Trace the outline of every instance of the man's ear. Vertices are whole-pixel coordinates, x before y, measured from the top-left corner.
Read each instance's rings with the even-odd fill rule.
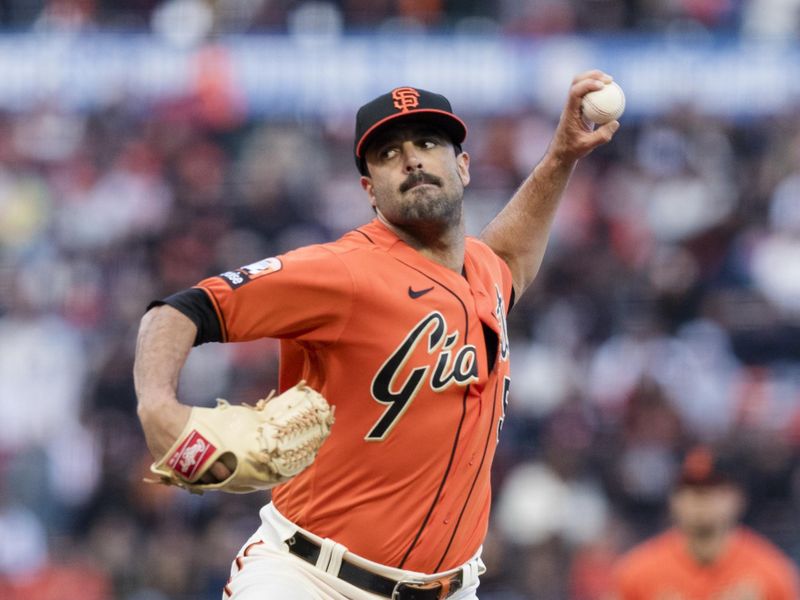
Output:
[[[373,209],[376,208],[376,202],[373,185],[371,178],[366,176],[360,176],[360,184],[367,194],[368,198]]]
[[[463,152],[456,156],[458,173],[464,187],[468,185],[470,181],[469,167],[470,161],[470,157],[467,152]]]

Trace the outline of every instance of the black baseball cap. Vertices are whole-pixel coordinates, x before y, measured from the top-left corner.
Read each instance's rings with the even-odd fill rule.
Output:
[[[741,469],[733,460],[715,452],[708,445],[698,445],[693,447],[685,454],[676,483],[676,488],[691,487],[711,487],[721,485],[739,485],[741,477]]]
[[[398,119],[413,118],[427,121],[441,129],[449,135],[453,144],[459,147],[466,137],[467,129],[463,121],[453,113],[451,105],[445,96],[414,87],[399,87],[374,99],[361,107],[358,111],[356,118],[354,153],[355,162],[362,175],[368,175],[364,159],[364,151],[370,139],[375,134],[390,123],[396,123]]]

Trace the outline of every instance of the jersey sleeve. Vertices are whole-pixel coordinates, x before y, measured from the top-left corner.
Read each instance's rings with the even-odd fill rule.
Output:
[[[197,329],[194,346],[209,342],[222,342],[219,320],[209,297],[200,288],[190,288],[176,293],[162,300],[153,301],[147,308],[148,311],[156,306],[169,305],[188,317],[195,325]]]
[[[218,317],[223,342],[246,341],[267,337],[287,339],[313,343],[331,343],[337,340],[350,316],[353,304],[354,284],[350,271],[338,255],[323,245],[305,247],[277,257],[272,257],[201,281],[196,287],[207,294]]]

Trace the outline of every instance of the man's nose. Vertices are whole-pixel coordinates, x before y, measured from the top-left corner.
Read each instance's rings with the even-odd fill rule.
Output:
[[[404,170],[409,173],[423,168],[423,167],[417,146],[411,142],[407,142],[403,144]]]

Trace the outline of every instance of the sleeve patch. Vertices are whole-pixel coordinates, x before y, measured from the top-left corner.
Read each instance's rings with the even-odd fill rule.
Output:
[[[269,257],[232,271],[224,272],[218,276],[229,285],[232,289],[236,289],[255,279],[281,270],[283,265],[280,259],[276,257]]]

